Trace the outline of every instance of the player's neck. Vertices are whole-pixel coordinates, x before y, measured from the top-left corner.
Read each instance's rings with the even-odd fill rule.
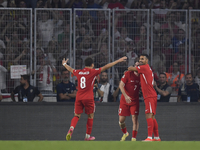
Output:
[[[86,68],[93,69],[93,67],[87,66],[84,67]]]

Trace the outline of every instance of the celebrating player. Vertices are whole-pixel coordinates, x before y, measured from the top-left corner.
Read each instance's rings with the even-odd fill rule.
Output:
[[[132,117],[133,127],[132,133],[132,137],[131,141],[136,141],[137,132],[139,127],[138,117],[139,111],[139,99],[140,81],[139,73],[131,71],[126,71],[120,82],[119,87],[122,93],[121,100],[120,98],[119,116],[119,124],[121,129],[123,133],[123,135],[121,139],[121,141],[125,141],[126,137],[130,134],[127,131],[125,123],[126,116],[130,116],[131,113]],[[135,66],[138,66],[139,63],[137,62],[136,61]]]
[[[158,125],[156,119],[155,119],[157,103],[157,94],[153,87],[154,82],[154,78],[153,73],[149,65],[148,64],[148,59],[149,61],[148,55],[144,54],[143,53],[140,57],[139,62],[140,66],[134,67],[131,66],[127,69],[130,71],[137,71],[140,75],[140,79],[143,96],[145,104],[145,111],[147,123],[148,129],[148,137],[143,141],[161,141],[161,139],[159,137],[158,129]],[[152,135],[154,132],[154,139],[152,139]]]
[[[87,123],[86,127],[87,127],[85,139],[87,141],[95,140],[95,137],[90,136],[90,135],[92,131],[93,121],[95,109],[94,99],[93,92],[94,81],[95,81],[97,75],[115,65],[118,63],[122,62],[127,60],[127,57],[123,57],[117,60],[102,67],[97,69],[93,69],[94,65],[93,59],[89,57],[85,59],[85,68],[81,70],[76,70],[67,65],[68,59],[67,60],[63,59],[62,62],[63,66],[77,77],[78,85],[78,90],[76,95],[75,108],[75,114],[71,122],[70,128],[66,136],[66,140],[70,140],[75,127],[80,117],[83,112],[83,108],[85,108],[85,112],[88,116]]]

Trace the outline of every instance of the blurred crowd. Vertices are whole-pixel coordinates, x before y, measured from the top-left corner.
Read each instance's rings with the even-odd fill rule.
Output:
[[[63,80],[61,72],[63,69],[61,62],[62,58],[70,58],[70,65],[78,70],[84,67],[84,59],[89,56],[95,59],[95,67],[100,67],[125,55],[128,57],[128,62],[119,64],[108,72],[106,82],[113,86],[109,90],[114,96],[113,101],[119,100],[120,91],[118,86],[121,78],[128,66],[133,65],[137,60],[139,55],[143,53],[148,53],[151,57],[150,63],[154,74],[155,81],[159,84],[159,73],[165,73],[167,82],[172,88],[172,94],[177,95],[179,89],[185,82],[185,74],[191,72],[196,83],[200,86],[200,59],[199,54],[200,46],[199,42],[200,38],[200,11],[195,11],[200,8],[200,0],[0,0],[0,88],[2,93],[11,93],[15,87],[19,84],[19,79],[11,79],[10,70],[12,65],[26,65],[27,74],[31,75],[32,83],[36,80],[36,85],[41,92],[47,94],[57,93],[56,86]],[[101,88],[103,78],[98,77],[96,87]],[[69,77],[76,87],[76,77],[69,76]],[[24,8],[32,8],[32,14],[30,11]],[[103,97],[97,99],[104,102]],[[35,15],[35,8],[42,8],[37,10]],[[80,8],[74,12],[74,8]],[[194,10],[190,14],[189,10]],[[101,93],[97,93],[102,97]],[[69,10],[72,10],[71,15]]]

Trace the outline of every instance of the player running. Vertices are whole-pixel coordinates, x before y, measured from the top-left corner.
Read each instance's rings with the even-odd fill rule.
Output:
[[[139,126],[138,118],[139,112],[139,98],[140,82],[140,78],[138,73],[134,71],[126,71],[120,82],[119,87],[122,93],[121,100],[120,98],[119,115],[119,125],[123,133],[123,135],[121,139],[121,141],[125,141],[127,136],[130,134],[127,131],[127,129],[125,123],[126,116],[130,116],[131,113],[132,117],[133,127],[132,133],[132,137],[131,141],[136,141],[136,138]],[[138,66],[139,63],[137,62],[136,61],[135,66]]]
[[[70,128],[66,136],[66,140],[70,140],[75,127],[80,117],[83,112],[83,108],[85,108],[85,112],[88,116],[87,123],[86,127],[87,127],[85,139],[87,141],[95,140],[95,137],[91,136],[90,136],[92,131],[93,121],[95,109],[94,97],[93,92],[94,81],[95,81],[97,75],[106,70],[110,68],[118,63],[122,62],[127,60],[127,57],[123,57],[119,59],[100,68],[94,69],[94,63],[92,58],[89,57],[85,59],[85,68],[81,70],[76,70],[67,65],[68,59],[67,60],[63,59],[62,62],[63,66],[77,77],[78,85],[78,90],[76,95],[75,108],[75,114],[71,122]]]
[[[132,67],[131,65],[128,69],[130,71],[137,71],[140,75],[140,79],[143,96],[145,105],[145,111],[147,123],[148,129],[148,137],[143,141],[161,141],[161,139],[159,137],[158,126],[157,122],[155,118],[156,113],[157,101],[157,94],[154,88],[153,89],[154,79],[153,73],[148,63],[148,59],[149,61],[148,55],[144,54],[143,54],[141,55],[140,56],[139,63],[140,65],[136,67]],[[154,139],[152,139],[152,135],[154,132]]]

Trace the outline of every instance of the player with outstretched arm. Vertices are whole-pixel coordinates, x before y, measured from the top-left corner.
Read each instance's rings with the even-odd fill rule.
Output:
[[[155,118],[156,113],[157,101],[157,94],[153,86],[154,84],[154,76],[152,71],[148,63],[149,58],[147,54],[143,54],[141,55],[140,56],[139,63],[140,65],[136,67],[131,66],[127,69],[130,71],[137,71],[140,75],[140,79],[143,96],[145,105],[145,113],[147,122],[148,136],[144,141],[161,141],[161,139],[159,137],[158,126],[157,122]],[[152,139],[152,135],[154,132],[154,139]]]
[[[132,133],[132,137],[131,141],[136,141],[136,138],[139,126],[138,118],[139,112],[139,98],[140,82],[140,78],[138,73],[134,71],[126,71],[122,78],[121,79],[119,86],[120,90],[121,90],[122,94],[120,101],[119,112],[119,125],[123,133],[123,135],[121,139],[121,141],[125,141],[127,136],[130,134],[127,131],[125,123],[126,116],[130,116],[131,113],[132,117],[133,127]],[[139,64],[137,61],[135,64],[135,68]]]
[[[88,141],[95,140],[95,137],[91,136],[90,136],[92,131],[94,114],[95,110],[95,106],[94,99],[93,90],[94,82],[96,78],[97,75],[106,70],[110,68],[118,63],[123,62],[127,60],[127,57],[125,56],[100,68],[94,69],[94,64],[93,59],[89,57],[85,59],[85,68],[80,70],[76,70],[67,65],[68,59],[67,60],[63,59],[62,62],[63,66],[77,77],[78,85],[78,90],[76,95],[75,108],[75,114],[71,122],[70,128],[66,136],[66,140],[70,140],[75,127],[80,117],[83,112],[83,108],[85,108],[85,112],[88,116],[86,128],[86,133],[85,140]]]

